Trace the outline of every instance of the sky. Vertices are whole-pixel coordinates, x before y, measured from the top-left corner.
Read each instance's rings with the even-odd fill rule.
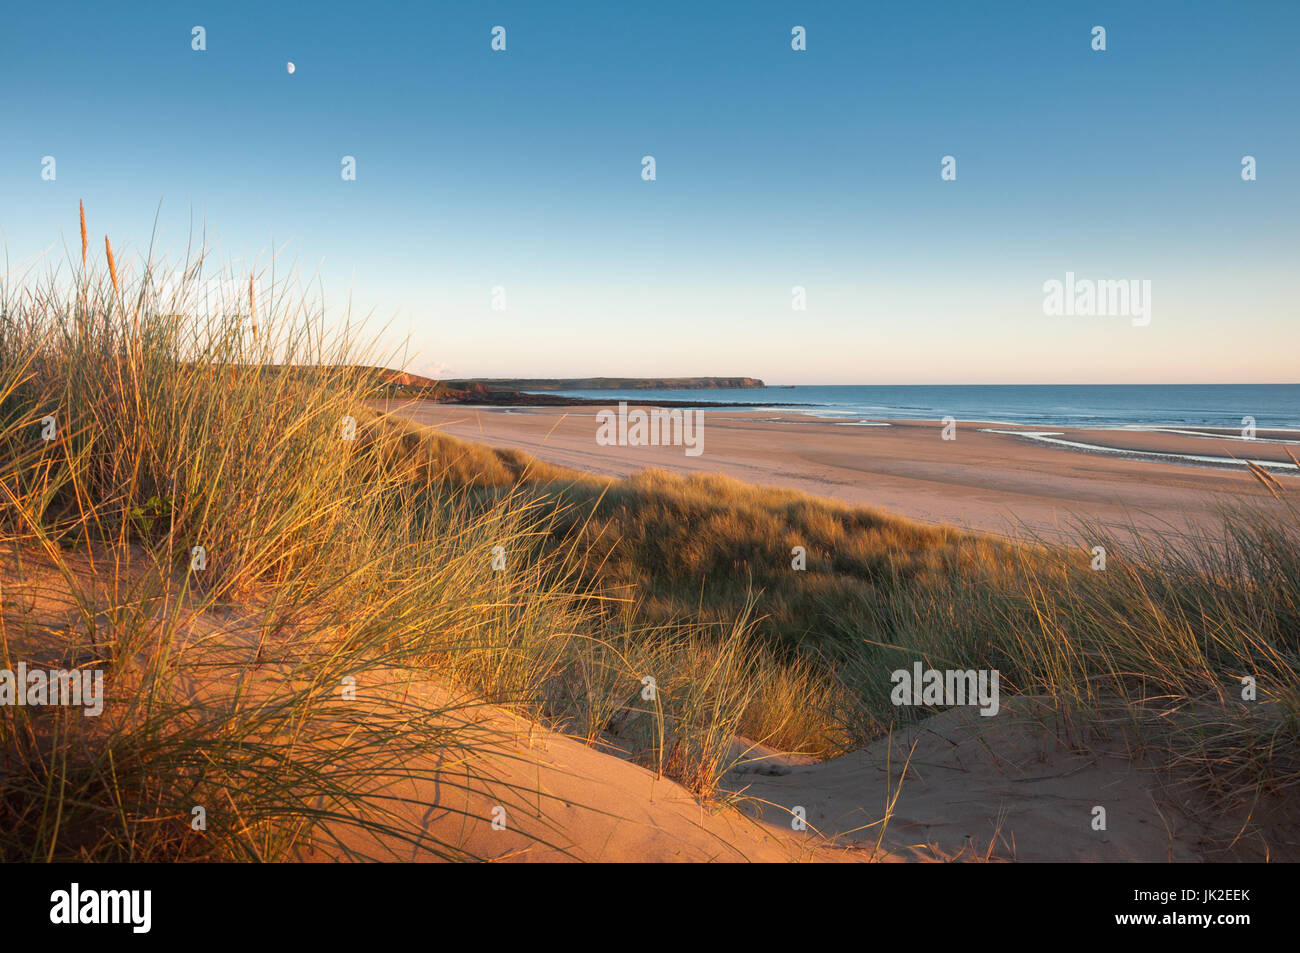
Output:
[[[677,3],[318,3],[294,6],[223,3],[11,4],[0,37],[0,225],[9,283],[78,255],[77,201],[84,200],[94,250],[110,235],[121,261],[148,253],[174,261],[198,238],[232,268],[300,275],[336,322],[364,316],[383,353],[433,376],[754,376],[773,384],[1088,383],[1300,382],[1300,315],[1294,287],[1300,253],[1300,2]],[[1149,324],[1122,315],[1045,315],[1045,281],[1075,279],[1151,282]],[[492,50],[493,27],[505,27],[505,51]],[[793,27],[805,28],[806,50],[792,50]],[[956,178],[941,178],[943,156],[955,157]],[[1256,180],[1242,180],[1245,155],[1255,157]],[[342,178],[343,156],[355,157],[355,181]],[[192,50],[194,26],[205,28],[206,50]],[[1095,25],[1106,28],[1106,50],[1093,50]],[[41,178],[45,156],[55,157],[55,179]],[[643,156],[655,157],[655,179],[643,178]]]

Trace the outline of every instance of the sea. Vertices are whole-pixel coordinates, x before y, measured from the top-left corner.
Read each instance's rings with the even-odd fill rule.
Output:
[[[1173,385],[802,385],[739,389],[644,390],[579,390],[548,393],[605,400],[655,401],[670,400],[694,403],[714,410],[745,409],[744,404],[766,404],[771,412],[807,414],[851,423],[897,419],[953,419],[1034,426],[1084,428],[1214,427],[1240,429],[1251,423],[1258,430],[1280,429],[1300,431],[1300,384],[1181,384]]]

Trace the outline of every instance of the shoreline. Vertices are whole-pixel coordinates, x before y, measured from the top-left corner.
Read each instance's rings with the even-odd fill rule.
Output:
[[[849,422],[801,413],[781,414],[753,410],[709,413],[701,456],[686,456],[678,446],[597,446],[592,406],[503,408],[392,400],[371,405],[465,440],[528,452],[546,462],[597,475],[621,478],[651,467],[684,474],[720,473],[753,484],[794,489],[856,505],[875,507],[920,522],[1014,538],[1078,541],[1080,523],[1097,524],[1127,538],[1133,530],[1197,540],[1218,531],[1223,508],[1241,504],[1280,507],[1244,464],[1203,463],[1194,457],[1242,457],[1243,440],[1208,428],[1152,429],[1011,426],[983,421],[957,421],[954,441],[941,440],[942,422],[898,419]],[[1248,459],[1263,461],[1278,480],[1297,475],[1290,432],[1270,443],[1271,431],[1258,431]],[[1049,443],[1040,438],[1045,431],[1093,449]]]
[[[1149,460],[1175,465],[1235,470],[1251,463],[1286,474],[1300,474],[1300,463],[1288,456],[1285,448],[1296,447],[1290,455],[1300,457],[1300,429],[1260,428],[1252,440],[1240,435],[1240,428],[1169,424],[1135,424],[1057,425],[978,419],[956,419],[957,427],[975,427],[984,433],[997,434],[1055,446],[1085,454],[1121,454],[1134,461]],[[767,423],[797,426],[812,423],[848,427],[895,427],[919,425],[942,428],[943,420],[924,418],[886,418],[848,413],[855,420],[796,410],[792,413],[753,418]],[[1227,446],[1250,447],[1252,456],[1195,454],[1187,450],[1165,449],[1168,440],[1132,441],[1133,437],[1164,434],[1186,437],[1190,440],[1219,440]],[[625,404],[629,408],[710,409],[709,405],[678,401],[592,400],[575,398],[571,404],[545,405],[544,410],[556,411],[568,408],[607,408]],[[537,405],[456,404],[442,405],[472,411],[504,413],[534,412],[540,409]],[[726,409],[710,410],[711,414],[745,415],[770,406],[791,407],[799,405],[727,404]],[[1089,434],[1094,443],[1064,439],[1072,434]],[[1102,435],[1111,435],[1112,442],[1124,435],[1123,444],[1100,442]],[[1257,456],[1261,448],[1269,448],[1265,457]],[[413,403],[441,403],[417,400]],[[581,412],[570,416],[589,416]]]

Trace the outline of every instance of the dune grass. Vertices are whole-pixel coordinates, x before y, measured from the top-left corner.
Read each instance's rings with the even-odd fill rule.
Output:
[[[1089,732],[1131,728],[1148,756],[1186,786],[1187,800],[1250,811],[1255,804],[1294,795],[1300,776],[1300,522],[1289,479],[1254,470],[1279,503],[1274,509],[1228,509],[1222,535],[1164,537],[1081,523],[1075,547],[989,539],[923,525],[791,491],[753,486],[720,476],[682,476],[650,470],[616,482],[543,464],[518,451],[475,446],[403,421],[393,425],[422,432],[424,452],[451,474],[471,473],[461,485],[483,503],[525,489],[566,506],[551,528],[557,542],[583,551],[582,575],[634,600],[639,618],[664,623],[752,618],[751,633],[780,674],[746,709],[784,747],[826,755],[879,737],[893,724],[927,716],[933,709],[894,707],[889,673],[920,660],[927,669],[998,669],[1003,693],[1051,697],[1061,714],[1063,742],[1082,747]],[[775,727],[806,698],[826,717],[814,729],[797,717]],[[1104,572],[1090,566],[1095,545],[1110,554]],[[806,551],[806,569],[792,568],[793,547]],[[780,682],[794,671],[791,695]]]
[[[286,859],[310,845],[348,855],[338,831],[353,827],[391,845],[416,843],[446,857],[465,856],[456,843],[434,843],[379,791],[390,778],[441,753],[452,761],[493,742],[460,709],[482,701],[504,705],[614,749],[704,793],[712,790],[737,727],[795,739],[824,716],[803,710],[775,722],[752,714],[768,674],[792,697],[811,675],[752,651],[746,619],[730,620],[724,632],[706,624],[646,625],[583,577],[591,554],[557,543],[572,509],[523,491],[473,498],[473,469],[425,466],[402,432],[365,413],[366,403],[386,387],[374,355],[281,285],[230,280],[231,298],[206,301],[202,258],[173,273],[115,257],[105,239],[105,272],[90,267],[85,240],[80,268],[0,290],[0,665],[13,671],[17,663],[102,671],[108,696],[103,717],[86,719],[78,708],[0,706],[5,779],[0,796],[0,858],[37,860]],[[468,694],[467,700],[422,708],[391,688],[424,680]],[[203,808],[204,835],[195,837],[196,807]]]
[[[288,859],[310,846],[341,857],[356,851],[338,832],[358,829],[389,845],[418,844],[449,859],[466,856],[460,843],[431,843],[383,785],[442,753],[454,760],[495,742],[465,711],[480,702],[508,707],[711,795],[738,736],[784,750],[831,756],[928,712],[892,707],[890,672],[918,660],[931,668],[998,668],[1004,692],[1053,697],[1069,726],[1131,726],[1157,760],[1220,805],[1251,805],[1296,788],[1300,686],[1300,520],[1259,512],[1232,515],[1228,537],[1189,547],[1151,538],[1139,549],[1086,525],[1075,549],[995,541],[717,476],[680,477],[651,471],[620,481],[583,476],[515,452],[478,447],[369,409],[386,389],[378,357],[280,284],[237,281],[232,299],[201,304],[202,258],[187,263],[164,293],[153,269],[106,256],[107,274],[88,267],[84,236],[82,264],[69,275],[0,289],[0,668],[24,661],[103,671],[109,702],[97,720],[70,709],[0,706],[0,859]],[[426,682],[452,691],[438,704],[410,702],[405,688]],[[1088,548],[1100,544],[1112,555],[1104,573],[1088,569]],[[195,837],[193,807],[204,806],[207,830]],[[1241,698],[1245,676],[1256,679],[1257,699]],[[1284,485],[1259,474],[1285,502]]]
[[[0,741],[8,768],[0,804],[0,856],[27,859],[283,858],[341,821],[399,841],[416,838],[369,789],[410,756],[475,744],[470,728],[450,728],[452,710],[419,710],[396,703],[359,713],[342,698],[346,678],[374,688],[403,671],[424,677],[425,660],[450,641],[476,638],[524,602],[530,618],[566,619],[568,611],[535,576],[518,575],[484,599],[486,540],[526,537],[524,509],[506,504],[468,520],[451,502],[431,506],[342,436],[349,409],[372,392],[373,380],[348,371],[290,374],[276,364],[338,365],[353,346],[324,332],[311,313],[279,313],[273,292],[254,325],[254,299],[221,302],[201,317],[185,311],[193,302],[162,299],[147,268],[133,284],[110,256],[108,280],[80,271],[66,290],[55,283],[5,295],[0,323],[0,489],[5,550],[3,656],[10,670],[18,659],[103,671],[110,701],[99,720],[59,708],[0,707]],[[192,262],[179,284],[181,294],[196,290],[202,262]],[[194,807],[205,810],[205,836],[193,837]],[[430,847],[456,857],[456,844]]]

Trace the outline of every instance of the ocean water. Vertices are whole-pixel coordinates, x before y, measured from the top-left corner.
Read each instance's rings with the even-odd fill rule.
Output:
[[[563,391],[562,395],[610,400],[680,400],[716,409],[742,409],[742,403],[775,404],[773,412],[805,413],[853,422],[859,419],[939,419],[947,415],[962,420],[1056,427],[1150,427],[1205,426],[1241,429],[1244,417],[1253,417],[1257,428],[1300,430],[1300,384],[1224,385],[815,385],[738,390],[726,389],[631,391]]]

